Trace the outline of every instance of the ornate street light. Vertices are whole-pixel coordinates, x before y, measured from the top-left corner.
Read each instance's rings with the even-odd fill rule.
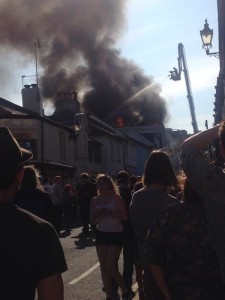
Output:
[[[74,131],[77,133],[79,133],[81,129],[81,122],[78,120],[76,120],[74,124]]]
[[[73,125],[73,129],[74,129],[72,133],[70,134],[69,139],[69,140],[74,139],[72,140],[76,140],[79,135],[81,128],[81,122],[78,120],[77,119]]]
[[[210,56],[214,56],[218,58],[219,58],[219,52],[212,52],[214,53],[209,52],[209,50],[212,46],[213,31],[214,30],[209,28],[209,25],[206,18],[205,20],[204,29],[202,30],[200,30],[200,34],[202,41],[203,45],[201,46],[206,50],[206,54]]]

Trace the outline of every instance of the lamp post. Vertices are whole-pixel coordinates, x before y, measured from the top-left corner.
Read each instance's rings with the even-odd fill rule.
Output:
[[[78,120],[77,119],[73,125],[73,132],[70,134],[69,139],[69,140],[74,139],[72,140],[76,140],[79,135],[81,128],[81,122]]]
[[[76,120],[74,124],[74,129],[76,133],[79,133],[81,129],[81,122],[77,120]]]
[[[35,67],[36,73],[35,77],[36,75],[36,79],[37,87],[39,83],[38,80],[38,68],[37,53],[37,47],[40,48],[41,48],[41,46],[39,38],[36,38],[38,39],[34,42],[35,58]]]
[[[213,31],[214,30],[209,28],[209,25],[206,18],[205,20],[204,29],[202,30],[200,30],[200,34],[202,41],[202,47],[206,50],[206,54],[210,56],[216,56],[214,57],[219,58],[219,52],[209,52],[209,49],[212,48]]]
[[[27,77],[36,77],[36,82],[37,86],[39,85],[38,76],[38,67],[37,52],[37,48],[41,48],[43,46],[41,46],[39,38],[36,38],[38,39],[34,42],[34,46],[35,62],[35,75],[23,75],[21,76],[22,80],[22,87],[24,87],[24,78]]]
[[[224,72],[224,54],[223,35],[221,35],[221,29],[224,34],[224,22],[222,25],[219,17],[219,52],[210,52],[209,50],[212,46],[213,30],[209,28],[209,23],[208,25],[207,19],[205,20],[204,29],[200,30],[200,34],[202,41],[202,45],[204,49],[205,47],[206,53],[207,55],[212,56],[213,56],[219,59],[220,68],[219,75],[217,78],[217,85],[215,86],[216,90],[215,99],[215,103],[214,101],[215,109],[214,107],[215,114],[213,114],[214,120],[214,124],[217,124],[222,120],[224,103],[224,77],[225,79]],[[212,151],[213,157],[214,155],[219,165],[221,161],[220,148],[218,141],[214,141],[213,146],[214,151]],[[223,13],[222,9],[219,14],[222,18]]]

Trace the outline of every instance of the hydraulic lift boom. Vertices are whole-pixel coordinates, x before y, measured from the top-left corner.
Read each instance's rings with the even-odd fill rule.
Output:
[[[181,71],[185,72],[184,73],[187,91],[187,96],[189,104],[191,115],[193,130],[194,134],[195,133],[199,132],[195,114],[195,110],[193,98],[190,84],[190,80],[187,66],[185,54],[184,47],[182,43],[179,43],[178,46],[178,70],[175,68],[173,68],[173,71],[170,71],[170,79],[176,81],[181,79]]]

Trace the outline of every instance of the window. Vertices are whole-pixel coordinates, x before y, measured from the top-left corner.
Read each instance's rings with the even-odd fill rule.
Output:
[[[91,140],[90,141],[89,139],[88,144],[89,160],[90,162],[101,163],[101,144],[95,141]]]
[[[110,150],[111,162],[115,162],[115,151],[114,140],[112,139],[110,139]]]

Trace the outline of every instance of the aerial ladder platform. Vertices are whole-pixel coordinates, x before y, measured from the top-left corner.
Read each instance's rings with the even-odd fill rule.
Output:
[[[183,71],[184,73],[187,91],[187,96],[189,104],[192,122],[193,132],[195,133],[199,132],[195,114],[194,100],[193,99],[190,82],[189,74],[187,66],[185,53],[183,44],[179,42],[178,47],[178,69],[174,67],[172,72],[171,70],[169,75],[171,80],[177,81],[181,79],[181,72]]]

